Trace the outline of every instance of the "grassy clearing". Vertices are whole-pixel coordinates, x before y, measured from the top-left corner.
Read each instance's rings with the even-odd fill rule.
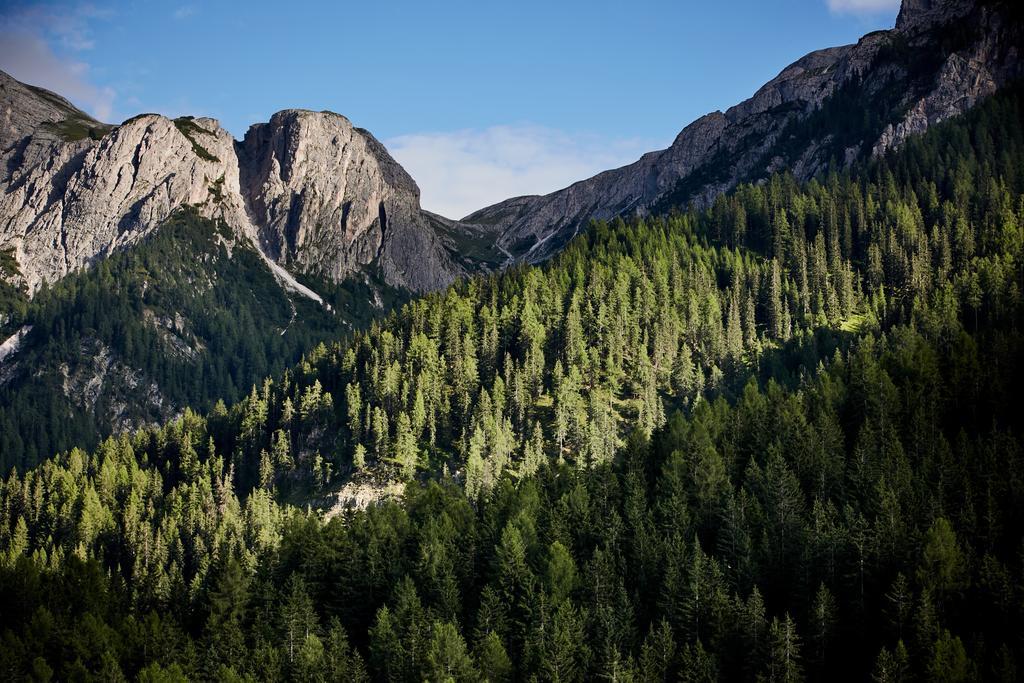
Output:
[[[840,330],[844,332],[859,333],[869,321],[867,315],[862,313],[855,313],[841,322],[840,326]]]
[[[65,141],[72,142],[86,139],[99,140],[113,130],[114,126],[99,123],[88,119],[78,118],[69,118],[59,122],[46,123],[43,127],[58,135]]]

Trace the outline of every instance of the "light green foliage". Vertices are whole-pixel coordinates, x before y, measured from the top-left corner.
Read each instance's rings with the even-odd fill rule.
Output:
[[[296,367],[273,380],[246,382],[236,404],[215,403],[207,417],[193,413],[13,472],[0,483],[0,669],[15,679],[137,678],[343,680],[716,680],[1012,680],[1024,660],[1020,541],[1024,470],[1019,400],[1024,352],[1020,239],[1016,235],[1024,203],[1024,128],[1019,95],[993,99],[969,119],[941,126],[894,155],[802,185],[783,175],[729,194],[710,209],[629,223],[596,224],[549,264],[463,282],[415,302],[346,341],[313,347]],[[373,474],[406,475],[404,497],[324,521],[306,508],[311,492],[343,482],[353,462]],[[841,328],[854,315],[865,316],[855,330]]]
[[[918,573],[919,581],[937,595],[942,596],[949,592],[963,587],[967,573],[967,568],[954,531],[949,521],[943,517],[938,517],[925,536],[921,563]]]

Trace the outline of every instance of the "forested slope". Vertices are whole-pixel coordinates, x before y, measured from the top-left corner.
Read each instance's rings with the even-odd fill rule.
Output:
[[[1017,394],[1021,385],[1024,188],[1024,97],[1013,91],[873,162],[802,185],[781,174],[760,186],[742,186],[708,208],[630,224],[595,225],[550,264],[468,281],[415,302],[343,343],[319,347],[290,372],[253,390],[239,404],[108,441],[89,454],[76,449],[28,472],[14,472],[0,486],[2,662],[8,676],[179,679],[423,680],[741,679],[1015,680],[1024,661],[1024,493]],[[357,472],[410,480],[404,499],[324,521],[284,500],[311,499]]]
[[[18,350],[0,360],[0,469],[24,469],[73,446],[93,448],[110,433],[168,421],[187,406],[208,411],[219,399],[234,403],[264,377],[281,373],[319,342],[364,325],[398,297],[395,290],[353,279],[339,285],[309,281],[327,300],[329,309],[283,288],[257,252],[228,229],[188,208],[179,211],[152,235],[137,244],[42,289],[31,299],[16,290],[0,291],[0,340],[24,330]]]

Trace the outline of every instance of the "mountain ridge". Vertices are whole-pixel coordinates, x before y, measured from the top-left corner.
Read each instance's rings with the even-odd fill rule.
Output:
[[[1021,30],[1006,0],[908,0],[902,4],[894,29],[871,32],[854,44],[815,50],[792,63],[743,102],[702,116],[683,128],[669,147],[548,194],[513,197],[454,221],[421,209],[419,187],[377,139],[338,113],[283,109],[236,140],[214,119],[139,115],[115,127],[99,123],[56,94],[0,76],[3,118],[0,134],[0,213],[8,222],[0,231],[0,248],[10,249],[30,292],[131,243],[152,230],[178,206],[195,204],[207,218],[222,219],[257,245],[284,283],[294,286],[292,270],[337,282],[378,272],[386,284],[420,293],[439,289],[460,277],[520,261],[536,262],[549,258],[592,220],[646,214],[688,204],[704,205],[741,181],[755,181],[786,167],[801,181],[865,155],[877,155],[939,121],[962,112],[1023,74],[1019,62]],[[859,107],[871,121],[854,121],[850,114]]]
[[[411,294],[438,290],[461,277],[552,257],[593,219],[667,212],[692,204],[706,205],[735,183],[759,182],[765,174],[786,170],[799,180],[885,152],[946,117],[968,109],[1020,74],[1021,11],[999,1],[911,0],[904,4],[894,30],[872,32],[853,45],[815,50],[788,66],[744,103],[701,117],[682,130],[668,149],[647,154],[631,166],[610,170],[551,195],[513,198],[456,222],[420,208],[418,185],[375,137],[340,114],[302,109],[281,110],[237,140],[214,119],[140,114],[114,127],[94,120],[55,93],[22,84],[0,71],[0,336],[7,346],[0,375],[0,412],[27,404],[22,389],[7,381],[17,367],[24,370],[48,343],[40,329],[24,337],[16,336],[43,313],[27,301],[39,288],[133,250],[184,209],[193,212],[199,232],[224,223],[232,234],[228,242],[249,244],[262,260],[233,270],[234,282],[261,281],[264,264],[286,293],[314,301],[325,310],[314,311],[292,300],[294,352],[309,351],[306,341],[336,336],[368,323]],[[114,425],[92,408],[60,405],[50,410],[51,419],[87,423],[89,433],[107,434],[146,417],[133,414]],[[170,412],[198,406],[195,395],[175,391],[175,377],[154,377]],[[256,376],[232,377],[219,373],[215,388],[229,397]],[[123,354],[115,360],[143,378],[152,360]],[[186,311],[183,295],[178,298],[185,327],[202,317],[201,310]],[[67,361],[85,366],[94,354],[82,345]],[[130,309],[146,298],[121,290],[118,304]],[[126,324],[150,331],[154,320],[121,315]],[[278,333],[268,313],[253,337]],[[90,365],[83,373],[83,383],[106,382]],[[118,405],[131,403],[116,386],[107,389]],[[273,287],[264,287],[263,303],[280,300]],[[211,351],[202,363],[234,362]],[[166,288],[179,294],[191,287],[175,280]],[[65,324],[74,328],[77,313],[68,304]],[[67,292],[90,278],[70,278]],[[789,247],[781,242],[770,253],[781,256]],[[188,357],[174,373],[197,365]]]
[[[786,156],[778,154],[793,126],[800,126],[834,97],[859,83],[862,106],[906,88],[906,96],[889,106],[882,124],[870,139],[849,139],[850,145],[839,149],[839,163],[845,166],[864,153],[878,154],[933,124],[971,108],[978,101],[1022,75],[1019,60],[1020,30],[1013,20],[1014,8],[1007,3],[970,0],[909,0],[903,4],[894,29],[869,33],[854,44],[813,51],[789,65],[748,99],[726,110],[708,113],[683,128],[667,149],[648,153],[632,164],[603,172],[547,195],[516,197],[468,214],[462,221],[490,225],[499,235],[498,244],[520,260],[535,263],[551,256],[593,218],[607,219],[622,215],[641,215],[693,202],[704,205],[739,182],[761,178],[781,168],[790,168],[797,178],[805,180],[824,171],[830,165],[839,133],[833,124]],[[935,56],[939,64],[926,63]]]
[[[215,119],[142,114],[115,126],[98,123],[65,100],[1,74],[4,121],[1,137],[0,214],[7,219],[0,233],[0,247],[12,249],[21,273],[21,283],[32,291],[137,240],[154,229],[180,206],[196,206],[206,218],[220,219],[253,242],[279,269],[294,266],[336,282],[379,268],[387,284],[418,292],[440,288],[467,272],[450,237],[436,231],[437,218],[419,208],[419,188],[376,139],[337,113],[292,109],[277,112],[268,123],[253,126],[242,141],[236,141]],[[473,229],[444,220],[446,226],[472,235]]]

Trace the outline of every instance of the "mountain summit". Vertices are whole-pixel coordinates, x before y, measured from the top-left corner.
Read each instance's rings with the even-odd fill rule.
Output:
[[[416,292],[438,289],[462,275],[496,267],[505,259],[538,262],[558,252],[589,220],[648,213],[691,203],[703,206],[741,181],[756,181],[784,168],[801,180],[898,146],[907,136],[964,111],[1022,75],[1019,58],[1022,33],[1020,11],[1010,0],[905,0],[893,30],[871,32],[855,44],[815,51],[794,62],[747,100],[723,112],[712,112],[684,128],[670,147],[548,195],[511,198],[455,222],[422,210],[416,183],[372,135],[338,114],[293,109],[279,112],[237,141],[213,119],[143,114],[116,126],[99,123],[56,94],[20,83],[0,72],[0,191],[0,249],[9,250],[18,266],[20,283],[36,289],[145,236],[182,206],[195,206],[202,216],[220,219],[258,246],[282,281],[295,286],[290,270],[338,283],[352,276],[379,278],[384,284]]]
[[[0,137],[0,248],[11,249],[23,282],[31,291],[141,239],[183,206],[195,207],[202,216],[223,220],[240,235],[250,238],[270,260],[280,278],[294,282],[286,268],[336,281],[371,270],[389,285],[419,292],[440,288],[468,270],[459,255],[460,240],[474,238],[474,230],[421,210],[418,187],[372,135],[336,113],[289,110],[275,114],[269,123],[254,126],[239,143],[214,119],[141,114],[116,126],[99,123],[54,93],[20,83],[0,71],[0,109],[4,115]]]

